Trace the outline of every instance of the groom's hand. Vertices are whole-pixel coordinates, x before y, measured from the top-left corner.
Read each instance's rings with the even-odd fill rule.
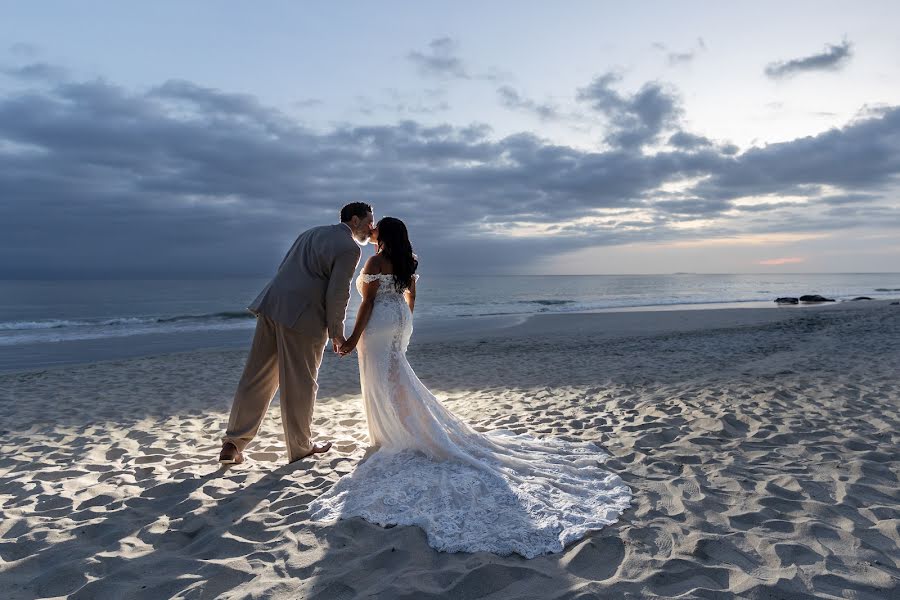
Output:
[[[333,345],[333,352],[337,354],[341,354],[341,347],[347,342],[343,335],[341,335],[336,337],[332,339]]]

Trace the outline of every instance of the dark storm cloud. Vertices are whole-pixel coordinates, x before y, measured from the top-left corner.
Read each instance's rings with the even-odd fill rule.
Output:
[[[608,73],[594,79],[589,85],[578,90],[578,100],[588,103],[595,111],[603,115],[608,121],[612,130],[605,139],[611,146],[629,149],[638,149],[657,140],[663,132],[675,125],[681,113],[678,97],[664,88],[661,84],[654,82],[648,83],[635,93],[630,95],[617,92],[612,86],[620,81],[621,77],[613,73]]]
[[[792,76],[803,72],[829,70],[837,70],[848,62],[852,54],[852,46],[847,40],[838,45],[828,44],[824,52],[801,58],[772,62],[766,66],[765,73],[768,77],[776,79]]]
[[[386,214],[406,219],[423,264],[434,270],[502,271],[537,253],[544,257],[589,246],[671,240],[690,235],[677,227],[680,222],[721,215],[742,195],[772,195],[772,211],[753,211],[754,221],[721,225],[703,235],[784,228],[784,203],[776,202],[778,194],[801,194],[825,209],[841,208],[840,194],[873,194],[852,204],[857,210],[831,214],[802,212],[793,220],[797,226],[828,228],[860,223],[877,215],[886,223],[897,213],[877,205],[883,189],[900,174],[900,108],[887,108],[846,126],[817,136],[735,153],[679,129],[670,139],[669,149],[648,155],[631,143],[596,151],[573,148],[524,133],[497,139],[485,124],[427,126],[412,120],[377,126],[340,126],[324,132],[310,130],[252,96],[226,93],[184,81],[170,81],[139,94],[104,81],[46,83],[45,88],[0,94],[0,276],[83,275],[183,276],[269,273],[299,230],[317,224],[335,222],[340,205],[353,200],[371,201],[378,217]],[[583,96],[611,119],[614,137],[629,132],[647,142],[676,127],[677,99],[652,83],[632,95],[619,94],[602,77]],[[551,224],[552,236],[510,237],[511,227]],[[661,191],[671,184],[700,180],[684,192]],[[593,214],[603,219],[589,222],[577,220]]]

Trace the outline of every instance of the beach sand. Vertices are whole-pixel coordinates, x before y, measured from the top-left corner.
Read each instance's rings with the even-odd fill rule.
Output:
[[[335,440],[335,449],[323,456],[286,466],[279,413],[274,405],[243,465],[221,469],[215,460],[245,351],[204,351],[0,375],[0,578],[3,598],[468,598],[651,598],[900,599],[900,307],[881,301],[810,307],[617,313],[540,316],[512,328],[414,340],[408,357],[422,380],[455,412],[483,430],[496,428],[598,442],[613,456],[606,464],[634,490],[633,506],[614,524],[554,554],[533,559],[432,551],[418,527],[381,528],[356,518],[329,525],[308,522],[307,504],[355,466],[368,444],[355,358],[325,357],[314,428],[320,439]]]

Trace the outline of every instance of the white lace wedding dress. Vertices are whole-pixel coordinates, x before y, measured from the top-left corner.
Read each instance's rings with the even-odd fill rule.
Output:
[[[372,315],[357,347],[362,392],[371,444],[379,449],[310,505],[313,521],[329,521],[357,516],[380,525],[417,525],[425,531],[430,546],[443,552],[486,551],[502,555],[516,553],[529,558],[545,553],[560,552],[566,544],[613,522],[628,507],[632,493],[620,478],[598,466],[608,457],[591,442],[574,443],[515,434],[507,431],[477,432],[453,414],[421,383],[404,356],[412,333],[412,315],[401,293],[395,289],[392,275],[360,275],[356,283],[361,294],[363,282],[380,280]]]

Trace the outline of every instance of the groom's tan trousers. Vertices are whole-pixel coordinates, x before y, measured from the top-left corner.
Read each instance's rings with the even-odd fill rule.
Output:
[[[311,448],[311,425],[317,390],[317,376],[327,341],[327,335],[324,328],[320,336],[295,330],[278,323],[261,313],[257,318],[257,325],[245,368],[238,385],[233,402],[228,426],[223,442],[233,442],[241,452],[257,433],[275,392],[280,388],[280,405],[289,462],[306,455]]]

